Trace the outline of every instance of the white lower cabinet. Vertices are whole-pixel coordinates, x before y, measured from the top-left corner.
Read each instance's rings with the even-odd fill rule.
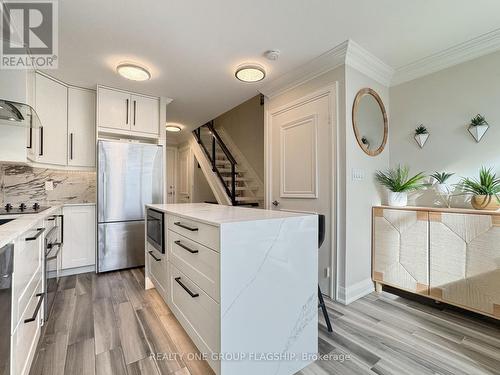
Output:
[[[95,205],[72,205],[63,207],[64,223],[64,245],[62,249],[62,269],[64,270],[81,267],[91,266],[95,264],[96,242],[96,220]]]
[[[147,244],[147,248],[146,261],[150,276],[152,281],[164,299],[167,295],[168,285],[168,278],[167,257],[149,244]]]
[[[11,327],[11,375],[24,375],[29,373],[40,335],[40,330],[43,323],[43,265],[44,223],[42,220],[14,241],[14,265],[12,278],[13,282],[12,294]]]

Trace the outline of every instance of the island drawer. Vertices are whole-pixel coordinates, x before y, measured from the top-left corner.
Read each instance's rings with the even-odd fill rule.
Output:
[[[216,251],[219,251],[219,230],[217,227],[195,221],[172,215],[167,215],[167,224],[169,229],[194,241],[202,244]]]
[[[201,351],[219,352],[220,348],[220,322],[219,318],[220,310],[219,305],[211,298],[195,283],[179,270],[170,262],[170,297],[171,307],[178,320]]]
[[[169,230],[168,233],[168,258],[175,266],[192,280],[205,292],[216,301],[220,301],[219,282],[220,273],[219,266],[219,253],[187,238],[179,234]]]

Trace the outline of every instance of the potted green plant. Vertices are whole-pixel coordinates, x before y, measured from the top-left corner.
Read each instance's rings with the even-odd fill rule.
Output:
[[[441,194],[446,195],[450,194],[450,189],[448,184],[446,183],[450,177],[454,175],[454,173],[440,172],[434,172],[431,176],[435,181],[436,182],[434,186],[435,186],[436,190]]]
[[[489,128],[489,125],[484,116],[480,114],[478,114],[473,118],[471,119],[470,124],[468,130],[477,142],[481,142],[480,141],[486,132]]]
[[[415,129],[415,133],[414,138],[421,149],[425,144],[429,136],[429,132],[425,126],[421,124]]]
[[[425,175],[421,172],[409,178],[409,167],[399,165],[397,168],[390,169],[386,172],[378,171],[375,176],[377,181],[389,191],[388,198],[388,202],[389,206],[403,207],[407,205],[408,197],[408,192],[419,190],[428,185],[424,183]]]
[[[492,168],[481,167],[479,174],[479,179],[473,178],[462,178],[462,179],[459,185],[464,192],[472,195],[471,203],[474,208],[480,210],[498,210],[500,207],[500,200],[499,196],[500,192],[500,179],[492,170]]]

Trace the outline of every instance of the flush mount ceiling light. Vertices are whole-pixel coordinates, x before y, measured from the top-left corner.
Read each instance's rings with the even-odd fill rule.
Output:
[[[264,68],[257,64],[245,64],[240,66],[236,69],[235,76],[240,81],[249,83],[256,82],[260,81],[264,79],[266,74]]]
[[[176,125],[171,125],[167,124],[165,128],[167,130],[165,131],[174,132],[179,132],[181,131],[181,127]]]
[[[117,66],[117,72],[123,77],[130,80],[139,81],[145,81],[151,79],[151,74],[147,69],[137,65],[130,63],[122,63]]]

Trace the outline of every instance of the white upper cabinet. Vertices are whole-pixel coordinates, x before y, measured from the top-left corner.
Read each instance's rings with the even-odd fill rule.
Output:
[[[132,126],[131,130],[145,133],[158,134],[159,118],[159,100],[160,99],[137,95],[131,95],[132,105]]]
[[[130,94],[126,92],[98,87],[98,126],[115,129],[130,130],[130,100],[131,102]]]
[[[145,137],[157,137],[159,134],[159,98],[141,95],[121,90],[98,86],[97,93],[97,100],[98,104],[97,115],[97,124],[100,131],[127,135],[131,136],[135,135]]]
[[[68,148],[67,152],[68,156],[67,163],[70,166],[95,167],[95,147],[96,143],[95,132],[95,112],[96,96],[95,91],[82,88],[68,87]]]
[[[41,123],[41,127],[36,132],[36,136],[33,142],[36,146],[36,152],[34,153],[35,161],[40,163],[62,165],[66,165],[67,161],[67,128],[68,90],[67,86],[45,76],[37,73],[35,83],[35,108]]]

